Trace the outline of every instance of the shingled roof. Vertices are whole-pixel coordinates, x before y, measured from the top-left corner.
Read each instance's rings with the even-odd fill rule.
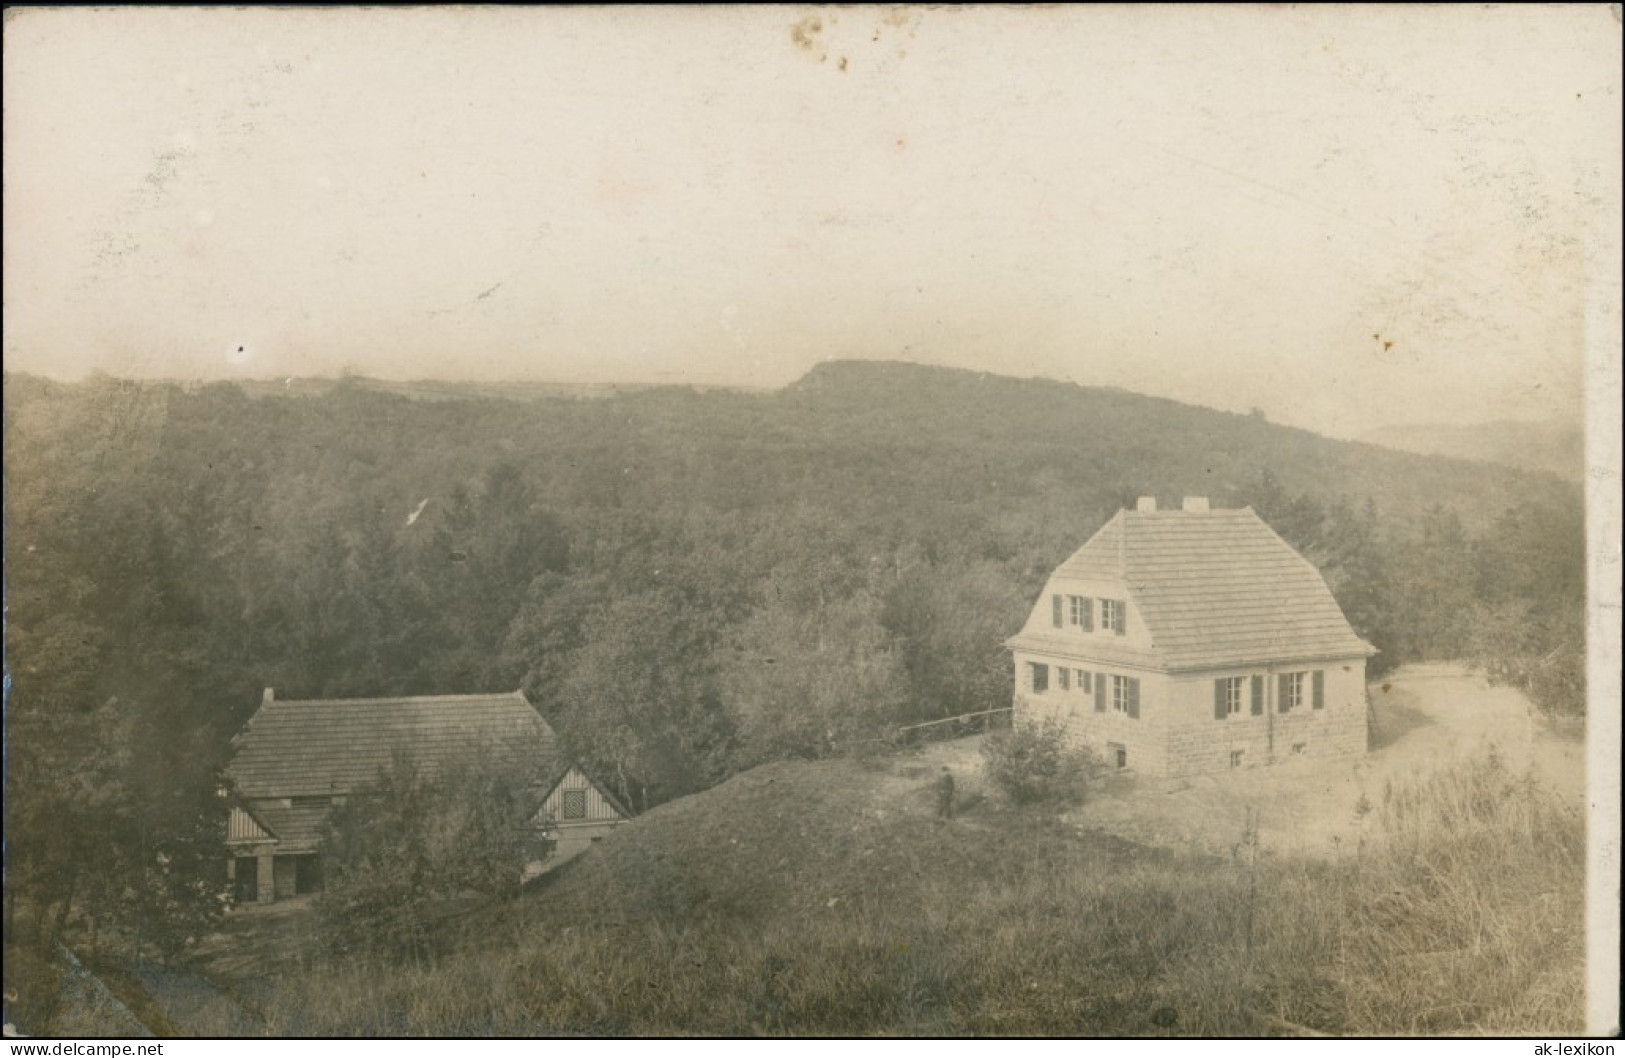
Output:
[[[251,800],[342,794],[376,779],[399,749],[429,772],[458,759],[488,760],[495,749],[512,752],[534,761],[537,778],[551,775],[558,766],[555,734],[522,693],[516,691],[504,694],[329,700],[277,700],[270,696],[234,740],[235,754],[227,770],[240,796]],[[278,834],[295,821],[291,816],[263,821]]]
[[[1142,512],[1122,510],[1056,570],[1055,577],[1123,582],[1151,635],[1152,649],[1146,661],[1159,668],[1182,668],[1314,658],[1365,656],[1376,651],[1352,630],[1318,570],[1271,529],[1250,507],[1236,510]]]

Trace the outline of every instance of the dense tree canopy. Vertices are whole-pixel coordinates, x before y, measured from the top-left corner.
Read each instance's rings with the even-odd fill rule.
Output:
[[[7,657],[7,879],[37,878],[39,892],[68,893],[80,871],[130,878],[116,856],[89,855],[97,833],[191,833],[211,812],[228,741],[271,686],[292,697],[478,692],[523,686],[578,756],[639,809],[694,790],[768,758],[830,754],[900,723],[1008,705],[1009,660],[1002,648],[1050,570],[1135,495],[1208,495],[1216,506],[1250,505],[1322,569],[1356,628],[1380,648],[1379,668],[1415,658],[1471,657],[1560,710],[1582,707],[1584,537],[1579,490],[1552,477],[1342,443],[1261,421],[1114,391],[897,365],[829,364],[782,392],[759,394],[653,389],[592,400],[409,400],[349,379],[313,397],[94,379],[73,386],[10,377],[5,394]],[[139,842],[126,853],[144,866],[156,853]]]

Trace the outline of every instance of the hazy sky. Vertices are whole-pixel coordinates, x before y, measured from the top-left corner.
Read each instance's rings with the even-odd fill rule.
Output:
[[[208,378],[304,375],[679,381],[779,386],[830,357],[894,358],[1131,388],[1350,436],[1384,423],[1578,415],[1589,277],[1598,275],[1596,232],[1619,218],[1620,27],[1608,6],[1563,8],[1068,9],[10,10],[5,35],[5,364],[9,370]]]

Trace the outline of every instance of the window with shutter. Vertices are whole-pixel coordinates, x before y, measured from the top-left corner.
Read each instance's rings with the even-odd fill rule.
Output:
[[[1093,630],[1093,601],[1090,597],[1072,596],[1069,599],[1069,623],[1086,632]]]
[[[1317,709],[1324,709],[1324,670],[1315,670],[1312,674],[1313,693],[1312,708]]]
[[[1057,667],[1056,672],[1058,689],[1062,691],[1068,691],[1070,682],[1070,669],[1063,667]]]
[[[1106,712],[1106,697],[1107,679],[1105,674],[1095,674],[1094,683],[1094,708],[1096,712]]]
[[[1038,694],[1046,693],[1048,689],[1048,677],[1049,669],[1047,665],[1038,663],[1029,663],[1031,683],[1033,693]]]
[[[1113,711],[1127,714],[1132,717],[1138,717],[1139,703],[1139,680],[1135,678],[1113,675],[1111,679],[1111,702]]]
[[[1301,707],[1306,704],[1305,695],[1305,678],[1308,674],[1304,672],[1281,673],[1279,690],[1280,694],[1279,711],[1283,713],[1288,712],[1292,709]]]
[[[1254,675],[1251,680],[1251,715],[1262,715],[1264,711],[1264,677],[1260,675]]]

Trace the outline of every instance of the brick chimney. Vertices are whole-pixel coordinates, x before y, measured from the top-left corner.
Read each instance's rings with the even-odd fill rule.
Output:
[[[1208,497],[1184,497],[1182,508],[1184,512],[1204,513],[1210,510]]]
[[[1155,497],[1151,496],[1143,496],[1138,498],[1135,510],[1139,513],[1154,513],[1157,509],[1157,502]]]
[[[274,701],[274,689],[268,686],[264,689],[262,697],[262,705],[271,705]]]

